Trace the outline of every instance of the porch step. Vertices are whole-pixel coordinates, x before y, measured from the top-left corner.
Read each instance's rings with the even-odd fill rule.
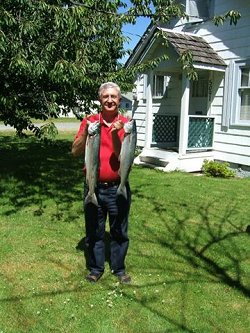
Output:
[[[140,161],[145,163],[154,165],[155,166],[165,167],[169,162],[160,158],[151,156],[140,156]]]
[[[188,172],[195,172],[200,171],[204,160],[205,159],[212,160],[215,154],[211,151],[203,152],[191,153],[181,156],[176,152],[172,150],[166,150],[158,148],[144,148],[139,156],[135,157],[134,164],[139,165],[143,165],[152,168],[158,169],[167,172],[176,170],[180,170]]]
[[[173,159],[177,159],[178,157],[178,153],[173,151],[165,150],[157,148],[147,149],[144,148],[142,152],[139,156],[139,161],[137,160],[139,162],[147,164],[153,165],[153,166],[165,168]]]

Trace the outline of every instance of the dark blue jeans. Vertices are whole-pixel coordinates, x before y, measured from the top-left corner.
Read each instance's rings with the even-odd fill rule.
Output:
[[[91,273],[96,274],[104,272],[105,256],[105,233],[107,216],[109,220],[110,236],[110,267],[112,272],[117,275],[122,275],[125,271],[125,259],[129,245],[128,230],[128,219],[131,201],[131,194],[129,184],[127,184],[127,200],[121,195],[117,196],[117,191],[118,185],[114,185],[109,187],[98,186],[96,190],[96,194],[98,202],[98,207],[92,203],[84,204],[85,225],[86,231],[86,245],[88,253],[88,266]],[[84,189],[84,199],[87,194],[88,190],[86,183]]]

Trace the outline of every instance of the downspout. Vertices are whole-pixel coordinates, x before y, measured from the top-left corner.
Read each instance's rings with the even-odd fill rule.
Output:
[[[146,93],[146,98],[147,102],[146,107],[146,123],[145,141],[145,148],[150,148],[151,146],[152,141],[153,125],[153,117],[152,98],[152,90],[153,76],[153,72],[151,69],[148,74],[147,86]]]
[[[188,114],[189,116],[189,108],[190,88],[190,82],[189,80],[183,72],[182,77],[182,96],[181,100],[180,121],[179,142],[179,155],[185,155],[186,153],[188,142],[188,135],[189,119]]]

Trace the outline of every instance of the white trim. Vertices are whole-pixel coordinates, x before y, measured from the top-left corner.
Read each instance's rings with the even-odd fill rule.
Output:
[[[146,100],[147,100],[147,88],[148,76],[147,74],[143,74],[143,99]]]
[[[194,68],[198,69],[207,70],[214,71],[225,72],[226,70],[226,66],[220,66],[205,64],[201,64],[193,63]]]
[[[165,96],[169,80],[169,76],[155,72],[153,76],[153,85],[152,89],[153,87],[152,95],[153,99],[161,99]],[[157,77],[159,77],[159,76],[163,77],[163,85],[162,87],[163,93],[162,95],[158,95],[154,94],[158,91],[156,91],[156,87]]]
[[[224,92],[222,108],[223,108],[222,113],[222,126],[223,126],[228,129],[230,124],[231,114],[232,93],[232,91],[234,88],[234,81],[235,63],[234,61],[230,61],[226,71],[225,73],[224,88]]]
[[[181,102],[180,123],[180,127],[179,134],[180,132],[179,141],[179,153],[180,155],[184,155],[186,154],[188,138],[189,114],[188,116],[189,109],[190,89],[190,82],[183,72],[182,79],[182,95]]]
[[[139,55],[142,51],[144,54],[144,51],[143,50],[149,39],[150,40],[156,29],[160,29],[155,25],[149,30],[149,26],[146,31],[142,37],[137,44],[134,49],[135,53],[131,55],[128,59],[126,63],[126,67],[128,67],[136,63],[138,63],[142,60],[140,58],[138,61],[138,53]],[[149,31],[147,32],[148,29]]]
[[[142,63],[148,52],[151,48],[152,44],[156,41],[156,37],[154,36],[150,41],[148,45],[147,45],[145,49],[138,60],[136,61],[138,64]]]
[[[146,97],[147,101],[146,106],[146,123],[145,142],[145,147],[150,149],[152,141],[153,125],[153,121],[152,102],[152,90],[153,76],[153,72],[152,70],[148,72],[147,82]]]
[[[230,121],[230,125],[235,126],[249,127],[250,125],[250,120],[240,120],[240,98],[238,92],[241,86],[241,68],[244,67],[250,67],[250,59],[241,59],[235,61],[232,67],[232,71],[230,77],[234,77],[233,78],[232,82],[229,82],[228,92],[228,96],[229,96],[228,100],[230,107],[230,115],[231,113]]]

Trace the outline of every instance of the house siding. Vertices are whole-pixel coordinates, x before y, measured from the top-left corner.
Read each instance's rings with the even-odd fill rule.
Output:
[[[173,79],[169,84],[167,97],[157,98],[153,99],[153,103],[151,112],[154,114],[177,115],[179,114],[181,96],[180,94],[181,78],[176,74],[172,74]],[[133,118],[136,120],[138,136],[137,137],[137,144],[140,148],[145,146],[146,126],[147,101],[144,97],[144,85],[143,87],[144,78],[141,76],[137,78],[137,90],[136,92],[137,96],[137,100],[134,104],[134,109]]]
[[[197,27],[194,29],[188,29],[188,32],[193,32],[203,37],[224,60],[228,63],[232,60],[250,58],[250,38],[249,34],[250,22],[250,1],[241,0],[237,1],[228,0],[226,1],[215,1],[215,15],[220,15],[231,9],[238,10],[242,16],[236,26],[228,24],[230,22],[225,22],[223,26],[215,27],[212,22],[203,23],[202,28]],[[250,127],[245,126],[239,127],[229,125],[227,129],[222,126],[223,94],[224,80],[221,86],[217,91],[211,107],[211,114],[216,116],[215,125],[214,141],[215,159],[237,164],[250,166]]]
[[[134,96],[135,100],[134,100],[132,109],[133,117],[136,121],[137,129],[137,144],[140,148],[144,146],[145,138],[146,118],[146,102],[144,99],[144,75],[139,75],[137,78],[136,85],[136,89],[134,92]]]
[[[194,114],[203,106],[202,112],[215,118],[214,129],[214,158],[218,160],[225,161],[235,164],[250,166],[250,126],[240,126],[232,125],[229,118],[228,125],[224,118],[228,113],[224,106],[227,86],[235,78],[231,75],[228,81],[225,73],[212,71],[209,78],[213,82],[211,96],[207,105],[202,105],[202,99],[194,101],[190,98],[190,114]],[[230,62],[247,58],[250,59],[250,37],[249,33],[250,25],[250,1],[242,0],[214,0],[214,15],[222,15],[231,10],[237,10],[241,13],[241,17],[236,26],[227,21],[222,25],[216,27],[211,19],[201,23],[181,25],[181,21],[176,23],[176,26],[172,29],[177,32],[183,31],[195,34],[205,39],[210,45],[225,62],[229,66]],[[167,49],[171,60],[162,62],[155,71],[166,75],[170,75],[172,79],[169,84],[167,97],[160,99],[153,99],[152,110],[147,110],[147,102],[145,98],[144,76],[142,75],[137,78],[137,87],[136,91],[137,99],[133,107],[133,115],[136,120],[138,129],[138,145],[144,147],[147,133],[145,133],[147,126],[146,121],[148,112],[163,114],[180,115],[181,93],[181,76],[176,69],[176,57],[171,50]],[[156,44],[144,56],[144,60],[159,56],[166,52],[165,48],[161,47],[161,43]],[[171,74],[166,71],[175,69]]]
[[[146,119],[146,112],[143,112],[143,108],[141,113],[136,113],[136,117],[133,118],[136,120],[137,130],[137,144],[139,147],[143,147],[144,146],[145,138]]]

